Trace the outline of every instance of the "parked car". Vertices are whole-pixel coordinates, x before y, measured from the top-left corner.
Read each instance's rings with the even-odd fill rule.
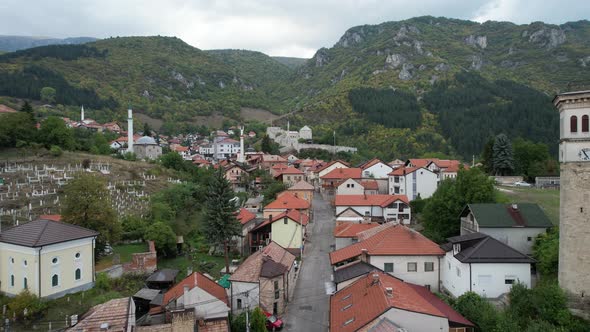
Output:
[[[519,187],[532,187],[532,184],[522,181],[518,181],[514,183],[514,186]]]
[[[277,331],[282,329],[283,327],[283,323],[281,319],[270,313],[266,312],[264,312],[267,318],[266,323],[266,327],[268,331]]]

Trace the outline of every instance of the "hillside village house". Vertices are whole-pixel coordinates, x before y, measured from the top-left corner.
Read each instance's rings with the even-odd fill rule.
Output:
[[[331,195],[335,194],[336,190],[340,184],[344,181],[348,179],[352,179],[358,181],[362,180],[362,170],[359,168],[337,168],[326,174],[320,177],[321,191]]]
[[[393,171],[394,168],[380,160],[375,158],[364,163],[359,166],[362,170],[362,177],[365,179],[372,179],[378,183],[378,192],[384,194],[388,193],[388,174]]]
[[[303,247],[305,238],[306,230],[309,220],[308,216],[296,210],[289,210],[278,215],[269,218],[252,229],[250,234],[251,242],[251,252],[258,250],[272,241],[294,254],[298,256]]]
[[[235,163],[231,162],[224,167],[224,175],[225,179],[229,181],[232,186],[234,190],[240,185],[241,178],[246,172],[243,167]]]
[[[202,322],[199,324],[204,325],[209,322],[213,322],[218,331],[229,331],[229,313],[231,309],[226,290],[216,282],[199,272],[193,272],[181,281],[163,293],[162,304],[151,308],[148,314],[153,317],[163,316],[156,321],[168,320],[169,312],[182,310],[183,311],[193,311],[195,319]]]
[[[0,291],[9,296],[15,296],[24,289],[28,289],[34,294],[41,298],[58,298],[67,294],[89,289],[93,287],[95,271],[94,248],[97,232],[75,225],[49,220],[40,219],[4,230],[0,234],[0,260],[2,264],[0,268]]]
[[[397,223],[409,224],[411,220],[411,209],[406,195],[336,195],[335,200],[336,214],[339,218],[345,210],[350,209],[354,211],[359,215],[376,222],[387,222],[391,221]]]
[[[419,196],[421,198],[429,198],[436,191],[438,184],[438,176],[427,168],[406,167],[400,167],[393,170],[389,175],[389,193],[392,195],[406,195],[411,202]]]
[[[307,201],[310,205],[311,206],[313,201],[314,193],[314,187],[310,184],[305,181],[299,181],[287,189],[288,192],[292,194],[296,197],[301,198]]]
[[[460,168],[466,169],[470,168],[466,165],[463,165],[460,161],[456,160],[447,160],[433,159],[427,164],[426,168],[438,175],[439,180],[444,180],[448,178],[456,178],[458,172]]]
[[[358,234],[358,242],[330,253],[330,261],[336,270],[356,261],[362,261],[379,268],[388,273],[405,281],[424,286],[435,291],[439,291],[440,279],[439,271],[440,261],[445,253],[438,245],[417,232],[405,226],[388,223],[365,231]]]
[[[336,191],[336,195],[377,195],[379,192],[379,186],[376,180],[359,181],[351,179],[347,179],[338,186]]]
[[[288,166],[288,161],[284,158],[280,156],[276,155],[265,154],[260,157],[262,158],[260,164],[261,168],[266,170],[270,170],[273,166],[280,165]]]
[[[322,177],[335,169],[340,168],[350,168],[349,164],[343,161],[339,160],[335,160],[328,163],[324,163],[315,166],[319,166],[314,170],[312,172],[308,177],[308,179],[315,187],[320,188],[322,184],[321,181],[321,177]]]
[[[288,167],[285,169],[280,171],[276,174],[274,176],[276,180],[283,182],[288,188],[296,183],[304,180],[304,173],[298,169],[297,169],[293,167]]]
[[[492,298],[497,298],[510,291],[513,284],[519,282],[530,288],[531,284],[531,264],[535,262],[530,257],[487,235],[479,233],[472,233],[464,235],[448,238],[449,242],[441,246],[445,253],[445,257],[440,266],[442,283],[445,290],[455,297],[459,297],[466,292],[472,291],[483,297]]]
[[[101,304],[96,305],[88,310],[73,327],[66,329],[67,332],[101,331],[101,326],[108,326],[109,331],[135,331],[137,327],[136,325],[135,310],[136,306],[132,298],[130,297],[113,299]]]
[[[232,314],[236,315],[249,308],[251,309],[260,306],[262,310],[278,315],[284,314],[290,292],[294,289],[296,277],[295,264],[295,256],[277,244],[271,241],[268,245],[249,256],[236,270],[229,279],[231,283],[229,294],[231,304]]]
[[[399,332],[403,331],[422,332],[442,331],[447,332],[473,332],[474,324],[467,320],[426,288],[418,285],[403,281],[379,270],[373,270],[330,296],[330,331],[340,331],[345,332],[360,331],[369,332],[386,331]]]
[[[256,219],[256,214],[252,212],[245,208],[240,208],[236,217],[242,228],[241,236],[237,237],[237,240],[240,251],[243,255],[250,252],[249,250],[250,236],[250,232],[256,225],[257,217]]]
[[[309,202],[304,199],[295,196],[287,191],[279,193],[274,201],[265,206],[263,212],[263,217],[267,219],[290,210],[298,210],[302,211],[305,215],[310,215],[310,206]]]
[[[532,248],[536,237],[540,234],[544,233],[553,225],[538,204],[528,203],[500,204],[489,203],[487,204],[468,204],[463,210],[460,216],[461,220],[461,235],[479,232],[490,236],[527,255],[533,255]]]

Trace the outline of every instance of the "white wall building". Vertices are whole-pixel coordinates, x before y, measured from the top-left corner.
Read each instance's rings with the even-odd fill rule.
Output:
[[[449,242],[441,247],[446,251],[445,257],[441,265],[441,273],[442,285],[453,297],[458,297],[471,290],[483,297],[492,298],[497,298],[504,294],[509,292],[513,284],[520,282],[527,287],[531,287],[531,264],[534,260],[499,241],[489,236],[479,233],[474,233],[466,235],[449,238]]]
[[[438,183],[438,175],[425,168],[401,167],[389,173],[389,195],[406,195],[411,202],[419,196],[422,198],[429,198],[436,191]]]
[[[411,209],[407,198],[403,195],[336,195],[335,199],[336,215],[339,215],[349,208],[355,211],[360,215],[366,217],[371,217],[375,219],[381,219],[384,221],[389,221],[400,222],[404,224],[409,224],[411,220]]]

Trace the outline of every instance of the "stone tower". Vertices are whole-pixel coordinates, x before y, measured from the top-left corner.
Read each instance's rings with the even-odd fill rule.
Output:
[[[560,118],[560,142],[559,146],[560,176],[560,225],[559,268],[558,277],[560,286],[566,291],[569,299],[569,305],[573,312],[584,315],[590,313],[590,126],[589,122],[590,112],[590,91],[580,91],[560,94],[553,99],[554,106],[558,109]]]

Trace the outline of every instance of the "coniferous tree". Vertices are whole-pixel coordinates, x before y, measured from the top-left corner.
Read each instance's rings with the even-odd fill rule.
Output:
[[[240,235],[241,227],[235,216],[236,206],[233,200],[235,195],[229,183],[224,176],[223,167],[219,167],[211,179],[208,189],[208,194],[205,203],[205,235],[211,246],[216,247],[223,244],[226,267],[226,273],[229,273],[229,242],[233,236]]]
[[[255,332],[265,332],[267,331],[266,326],[266,315],[265,315],[260,307],[256,307],[252,312],[250,327],[250,331]]]
[[[494,137],[491,137],[486,143],[482,152],[481,159],[481,163],[483,164],[483,168],[486,173],[491,174],[493,170],[493,149],[494,141],[495,141]]]
[[[493,165],[493,171],[495,175],[509,175],[513,173],[514,169],[513,149],[510,141],[505,134],[498,134],[495,139],[492,151]]]
[[[270,139],[270,138],[268,135],[264,135],[263,140],[262,138],[261,148],[262,152],[269,153],[271,153],[272,149],[272,145]]]

